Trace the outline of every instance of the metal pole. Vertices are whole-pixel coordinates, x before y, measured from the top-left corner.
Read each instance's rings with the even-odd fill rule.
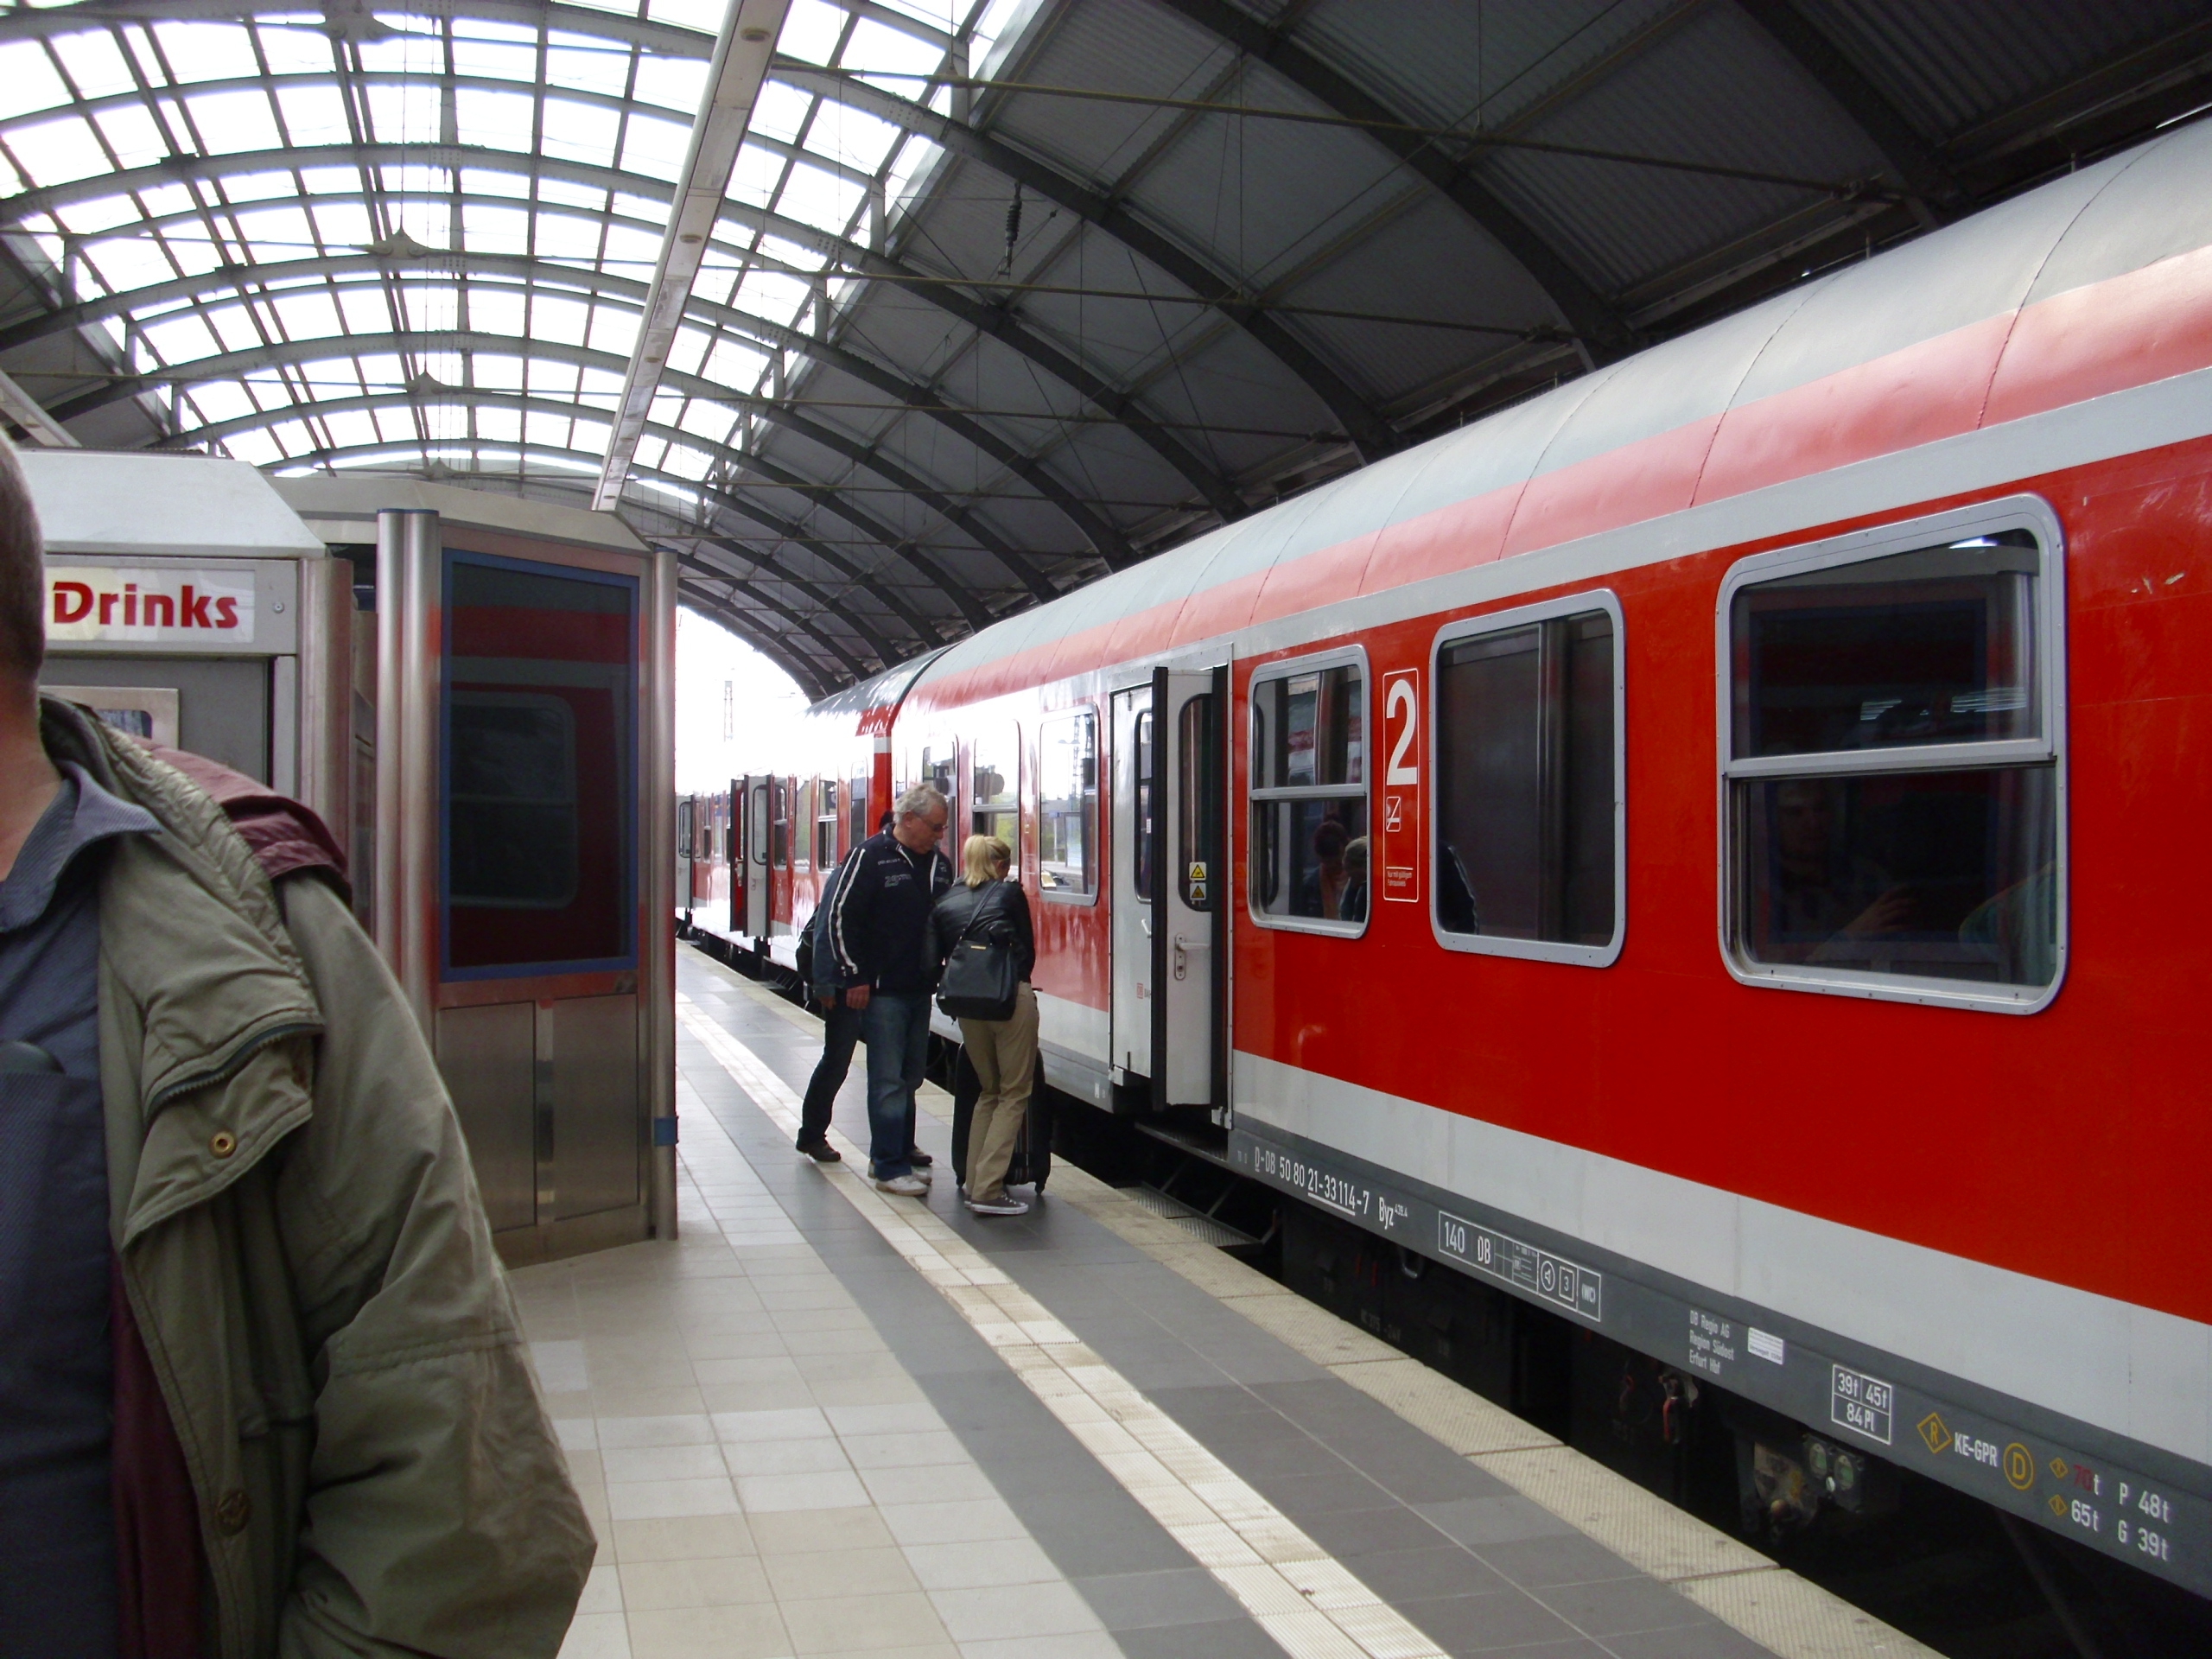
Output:
[[[442,546],[438,515],[435,511],[385,509],[378,517],[378,626],[377,791],[374,912],[376,942],[391,967],[428,1041],[435,1042],[431,1005],[437,899],[436,814],[439,604]]]
[[[646,796],[645,856],[647,928],[644,945],[649,1060],[648,1095],[651,1135],[649,1217],[652,1237],[671,1241],[677,1236],[677,1165],[675,1090],[675,995],[674,868],[669,852],[674,837],[673,700],[677,563],[673,553],[663,550],[654,556],[646,588],[649,608],[644,779]]]

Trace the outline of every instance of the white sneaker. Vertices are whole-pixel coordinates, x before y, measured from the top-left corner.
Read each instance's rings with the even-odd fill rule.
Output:
[[[1031,1207],[1027,1202],[1002,1193],[998,1198],[987,1200],[967,1199],[966,1206],[972,1213],[988,1216],[1015,1216],[1027,1213]]]
[[[898,1196],[918,1198],[926,1196],[930,1190],[930,1185],[916,1174],[911,1173],[887,1179],[877,1179],[873,1183],[878,1190]]]

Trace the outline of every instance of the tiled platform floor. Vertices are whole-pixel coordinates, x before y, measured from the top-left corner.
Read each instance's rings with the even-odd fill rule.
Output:
[[[818,1049],[817,1027],[701,956],[681,954],[682,1237],[516,1274],[542,1380],[601,1542],[601,1560],[565,1652],[572,1659],[778,1659],[780,1655],[1190,1656],[1518,1654],[1535,1659],[1746,1659],[1766,1654],[1910,1656],[1916,1646],[1589,1467],[1554,1444],[1062,1166],[1046,1204],[1020,1221],[980,1221],[956,1207],[947,1172],[928,1206],[854,1193],[796,1154],[772,1113],[804,1084]],[[1265,1589],[1177,1516],[1059,1402],[1047,1402],[960,1306],[881,1206],[898,1205],[966,1260],[996,1268],[1190,1455],[1274,1516],[1313,1584],[1351,1586],[1372,1619],[1268,1608]],[[840,1127],[862,1133],[858,1067],[839,1103]],[[946,1128],[925,1116],[921,1139],[944,1157]]]

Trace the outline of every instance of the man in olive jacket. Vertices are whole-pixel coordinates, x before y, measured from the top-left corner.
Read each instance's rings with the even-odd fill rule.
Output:
[[[35,521],[14,457],[0,448],[0,1547],[40,1559],[40,1572],[0,1561],[0,1651],[141,1659],[316,1659],[343,1655],[549,1656],[557,1652],[593,1555],[592,1536],[544,1416],[453,1110],[399,990],[334,887],[310,873],[272,880],[219,805],[180,772],[71,703],[38,697],[44,588]]]

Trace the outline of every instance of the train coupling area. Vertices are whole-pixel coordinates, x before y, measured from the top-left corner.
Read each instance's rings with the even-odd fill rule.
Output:
[[[692,951],[678,968],[679,1237],[516,1272],[513,1276],[546,1395],[601,1544],[564,1659],[763,1659],[863,1653],[886,1659],[1424,1658],[1509,1652],[1548,1659],[1904,1659],[1931,1651],[1225,1254],[1206,1230],[1062,1162],[1027,1215],[985,1219],[959,1205],[949,1163],[950,1098],[925,1089],[918,1139],[937,1159],[927,1198],[888,1197],[867,1181],[865,1148],[832,1129],[844,1161],[820,1165],[793,1150],[800,1095],[820,1051],[820,1025],[758,984]],[[838,1098],[838,1123],[864,1135],[860,1065]]]

